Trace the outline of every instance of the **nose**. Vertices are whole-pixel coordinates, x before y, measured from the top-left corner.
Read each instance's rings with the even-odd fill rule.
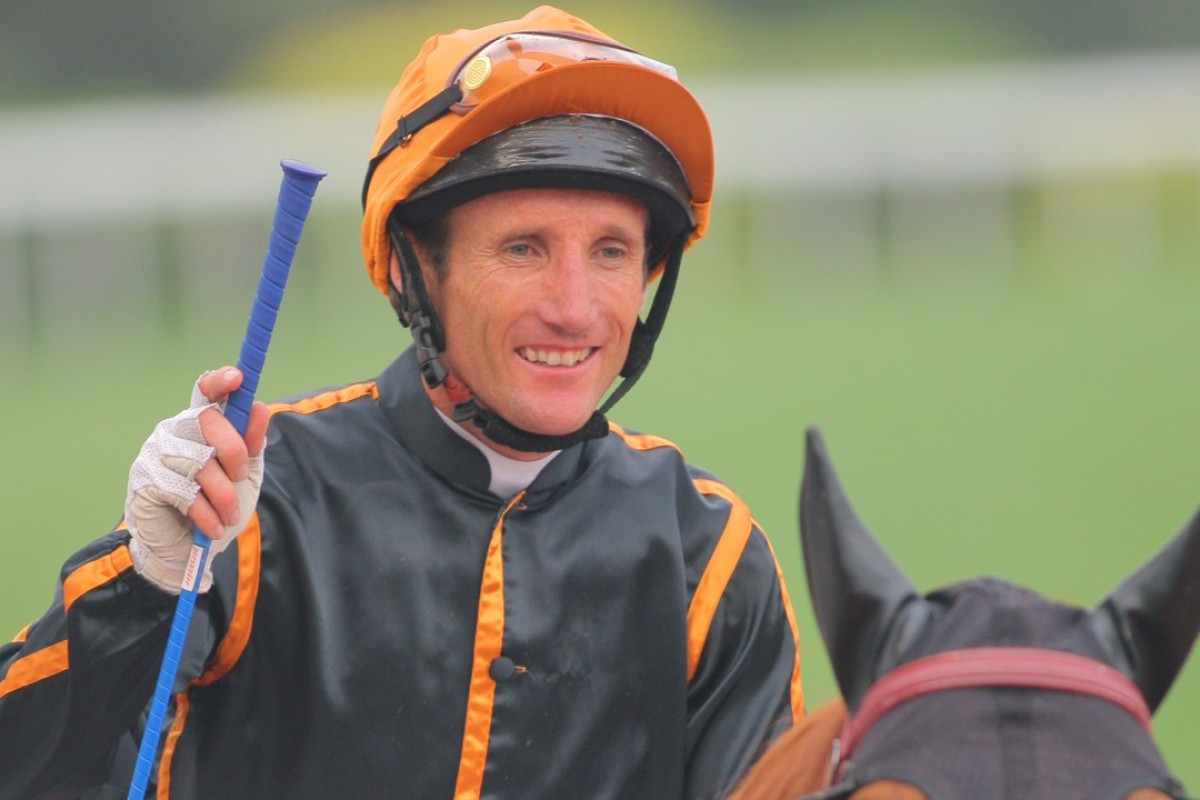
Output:
[[[542,287],[542,301],[539,306],[544,321],[558,332],[569,334],[585,333],[596,314],[594,277],[586,258],[573,253],[565,253],[557,256],[552,269],[546,272]]]

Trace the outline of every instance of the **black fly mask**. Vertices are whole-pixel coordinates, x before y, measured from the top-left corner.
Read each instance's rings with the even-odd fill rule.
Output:
[[[870,534],[848,503],[816,429],[809,431],[806,468],[801,497],[801,537],[813,607],[849,713],[833,788],[820,797],[847,797],[875,780],[909,782],[932,800],[1062,800],[1118,800],[1138,788],[1157,789],[1169,797],[1184,798],[1149,734],[1148,721],[1182,668],[1200,628],[1200,516],[1194,519],[1164,548],[1092,610],[1070,607],[993,577],[964,582],[921,596]]]

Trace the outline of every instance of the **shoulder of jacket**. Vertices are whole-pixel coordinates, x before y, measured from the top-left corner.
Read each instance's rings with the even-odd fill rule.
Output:
[[[673,451],[682,459],[682,451],[675,443],[665,438],[651,434],[632,431],[626,429],[614,422],[609,421],[610,433],[616,436],[625,446],[631,450],[642,452],[660,450]]]
[[[686,459],[678,445],[668,439],[651,434],[629,431],[610,421],[610,431],[625,447],[627,452],[632,452],[636,455],[645,454],[655,454],[665,457],[676,464],[692,483],[697,499],[717,496],[732,504],[742,503],[741,498],[726,484],[709,471]]]
[[[347,385],[339,387],[323,389],[267,405],[273,417],[280,414],[299,415],[308,415],[343,405],[365,397],[378,401],[379,393],[377,383],[372,380]]]

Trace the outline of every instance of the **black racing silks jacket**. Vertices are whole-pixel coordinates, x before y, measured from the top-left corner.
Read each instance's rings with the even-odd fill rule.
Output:
[[[179,800],[379,798],[713,798],[727,791],[767,743],[802,714],[796,629],[776,559],[745,504],[727,486],[685,462],[670,442],[613,428],[607,437],[563,450],[525,491],[504,500],[489,493],[485,458],[438,419],[422,390],[411,350],[377,379],[274,406],[264,482],[255,518],[214,564],[214,588],[197,602],[149,796]],[[118,530],[86,546],[66,563],[52,608],[0,650],[0,800],[125,796],[129,757],[155,681],[175,601],[134,572],[125,531]]]

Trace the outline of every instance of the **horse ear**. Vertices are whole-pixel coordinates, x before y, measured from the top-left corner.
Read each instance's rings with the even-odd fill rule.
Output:
[[[879,676],[894,666],[902,646],[928,616],[927,604],[862,523],[845,496],[827,453],[819,430],[811,427],[807,432],[806,460],[799,507],[801,541],[812,606],[842,694],[849,708],[854,711],[868,687]]]
[[[1109,594],[1091,613],[1093,625],[1121,670],[1138,686],[1151,711],[1156,710],[1185,663],[1200,630],[1200,514],[1199,510],[1171,541]]]

